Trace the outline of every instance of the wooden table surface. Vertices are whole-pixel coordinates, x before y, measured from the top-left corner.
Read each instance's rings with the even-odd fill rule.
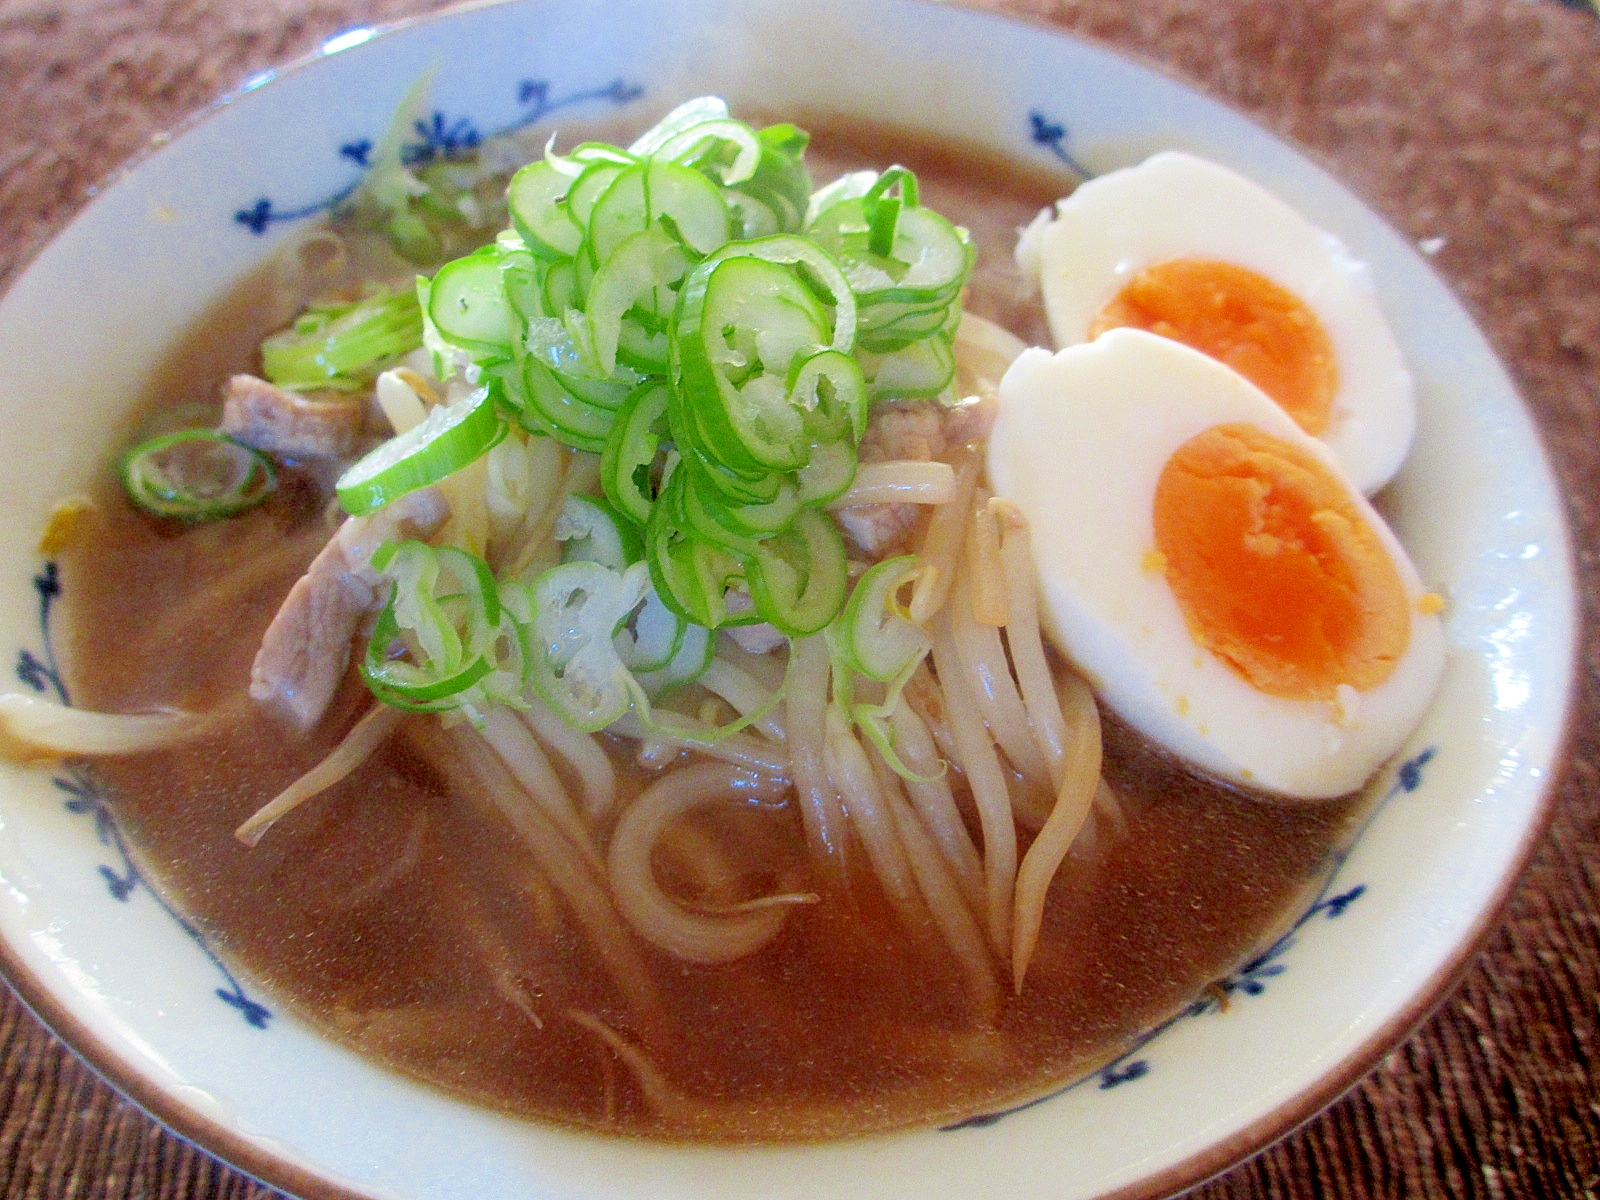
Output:
[[[1600,645],[1593,620],[1600,583],[1600,129],[1600,17],[1582,0],[986,0],[993,6],[1090,36],[1156,61],[1315,152],[1408,236],[1435,248],[1434,261],[1484,327],[1535,411],[1567,489],[1587,624],[1569,763],[1559,781],[1553,821],[1504,916],[1450,999],[1348,1095],[1285,1140],[1195,1193],[1210,1200],[1250,1197],[1600,1197],[1600,1033]],[[36,245],[82,203],[90,185],[160,131],[263,68],[301,54],[338,29],[447,6],[419,0],[0,0],[0,287]],[[275,1194],[168,1133],[106,1087],[5,991],[0,1006],[0,1193],[7,1197],[197,1200],[260,1200]]]

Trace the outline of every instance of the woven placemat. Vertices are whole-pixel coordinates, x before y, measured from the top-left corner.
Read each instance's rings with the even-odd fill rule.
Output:
[[[1164,65],[1314,152],[1433,257],[1507,361],[1540,422],[1569,496],[1590,631],[1600,587],[1600,425],[1600,20],[1583,0],[1023,0],[994,6],[1094,37]],[[1600,734],[1595,727],[1600,640],[1587,637],[1569,765],[1560,781],[1554,820],[1506,914],[1449,1001],[1349,1095],[1275,1147],[1197,1192],[1208,1200],[1249,1197],[1591,1197],[1600,1195],[1600,1114],[1595,1063],[1600,994]],[[41,237],[79,206],[93,182],[164,129],[262,69],[305,51],[337,29],[446,6],[417,0],[60,0],[0,0],[0,285],[15,272]],[[169,1134],[110,1091],[5,992],[0,1003],[0,1193],[5,1197],[203,1200],[275,1195]]]

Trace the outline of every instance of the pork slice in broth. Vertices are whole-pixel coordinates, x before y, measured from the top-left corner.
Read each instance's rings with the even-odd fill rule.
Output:
[[[449,514],[447,504],[437,489],[431,487],[407,494],[371,515],[346,519],[289,593],[266,632],[252,667],[250,693],[254,700],[277,707],[302,728],[310,728],[320,720],[348,667],[351,643],[364,620],[379,602],[379,576],[369,564],[373,553],[385,541],[431,535]]]
[[[355,453],[361,440],[365,404],[356,398],[324,392],[319,399],[298,395],[250,374],[231,375],[225,388],[221,429],[236,439],[266,453],[292,458],[345,458]]]

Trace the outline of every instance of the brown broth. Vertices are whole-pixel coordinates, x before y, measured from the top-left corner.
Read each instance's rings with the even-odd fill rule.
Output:
[[[686,966],[640,944],[667,1010],[647,1053],[679,1099],[662,1109],[645,1103],[632,1073],[576,1011],[638,1040],[639,1028],[524,851],[401,736],[356,775],[283,821],[253,850],[231,836],[244,818],[328,751],[364,706],[359,683],[348,686],[317,733],[301,738],[244,699],[252,656],[277,603],[329,533],[317,486],[293,476],[268,505],[232,521],[180,532],[134,513],[109,483],[97,498],[99,515],[62,560],[74,694],[82,706],[127,711],[170,705],[231,714],[216,734],[184,749],[102,764],[114,808],[153,875],[223,954],[287,1009],[372,1058],[479,1103],[567,1125],[659,1137],[717,1140],[832,1137],[957,1120],[1038,1095],[1108,1060],[1243,961],[1304,904],[1358,816],[1356,801],[1280,804],[1190,777],[1124,735],[1108,740],[1108,772],[1124,797],[1125,830],[1105,829],[1074,852],[1051,890],[1039,948],[1021,995],[1007,998],[993,1027],[974,1022],[956,970],[927,940],[908,936],[869,882],[793,915],[778,940],[744,961],[721,967]],[[919,171],[926,201],[971,226],[981,252],[970,304],[1037,342],[1046,338],[1039,313],[1025,301],[1009,252],[1015,229],[1065,186],[956,149],[856,129],[819,136],[835,165],[900,159]],[[157,376],[149,411],[206,400],[226,371],[251,367],[253,346],[283,311],[276,291],[258,279],[232,296]],[[694,828],[741,863],[748,894],[806,879],[803,842],[792,806],[753,808],[726,802]]]

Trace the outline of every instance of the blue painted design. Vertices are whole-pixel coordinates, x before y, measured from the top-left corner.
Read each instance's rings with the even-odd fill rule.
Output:
[[[1135,1059],[1131,1061],[1121,1060],[1116,1064],[1104,1068],[1099,1074],[1101,1090],[1109,1089],[1124,1083],[1134,1081],[1146,1075],[1150,1069],[1147,1060]]]
[[[1422,769],[1433,757],[1435,753],[1434,748],[1429,748],[1403,764],[1398,773],[1398,784],[1406,792],[1414,791],[1420,786],[1422,778]]]
[[[141,885],[159,907],[189,936],[221,975],[226,986],[215,989],[217,997],[238,1010],[250,1026],[264,1029],[273,1013],[266,1006],[248,996],[237,979],[213,949],[202,931],[172,907],[139,871],[101,785],[85,767],[73,766],[51,780],[56,788],[65,794],[64,806],[70,813],[91,818],[97,840],[112,852],[115,862],[97,867],[113,899],[126,904]],[[52,633],[52,614],[62,590],[57,563],[48,560],[32,581],[39,598],[39,617],[42,657],[25,648],[19,653],[17,674],[24,684],[39,692],[51,692],[62,705],[71,702],[57,663]]]
[[[1334,890],[1348,857],[1348,849],[1335,857],[1333,866],[1316,897],[1290,929],[1259,954],[1211,986],[1177,1014],[1139,1036],[1123,1054],[1092,1073],[1046,1095],[1010,1109],[976,1115],[943,1128],[949,1130],[989,1127],[1008,1114],[1027,1109],[1095,1080],[1099,1090],[1108,1090],[1147,1076],[1152,1069],[1149,1059],[1143,1056],[1149,1045],[1178,1023],[1214,1012],[1225,1012],[1234,997],[1262,995],[1269,981],[1288,970],[1282,959],[1296,943],[1299,934],[1313,919],[1336,919],[1369,890],[1365,883]],[[1374,819],[1398,794],[1414,792],[1422,783],[1423,769],[1437,754],[1431,746],[1399,765],[1391,788],[1373,808],[1351,842],[1352,847]]]
[[[407,166],[424,165],[435,160],[463,157],[477,148],[481,142],[481,136],[469,118],[462,117],[450,122],[440,111],[435,110],[427,121],[416,121],[413,127],[419,138],[417,142],[404,144],[401,151],[401,162]]]
[[[1064,124],[1052,120],[1039,110],[1035,109],[1029,112],[1030,134],[1033,143],[1046,147],[1057,158],[1085,180],[1093,178],[1093,174],[1068,150],[1069,132]]]
[[[521,112],[508,124],[484,134],[468,116],[449,116],[438,110],[413,124],[414,139],[401,145],[401,162],[408,166],[420,166],[439,159],[457,158],[471,152],[486,139],[526,129],[558,111],[589,102],[604,101],[620,107],[642,95],[643,88],[619,78],[605,85],[552,98],[548,80],[523,79],[515,91]],[[330,196],[306,204],[284,208],[265,196],[234,213],[234,220],[257,236],[264,234],[271,225],[296,221],[333,210],[353,194],[363,177],[358,173],[346,186]],[[363,136],[340,145],[339,154],[364,171],[369,165],[374,142]]]
[[[51,609],[62,591],[57,564],[52,560],[46,562],[32,581],[39,598],[39,620],[43,653],[42,658],[27,649],[21,650],[18,657],[17,676],[22,683],[38,692],[52,692],[56,700],[64,705],[70,702],[55,654],[50,628]]]

